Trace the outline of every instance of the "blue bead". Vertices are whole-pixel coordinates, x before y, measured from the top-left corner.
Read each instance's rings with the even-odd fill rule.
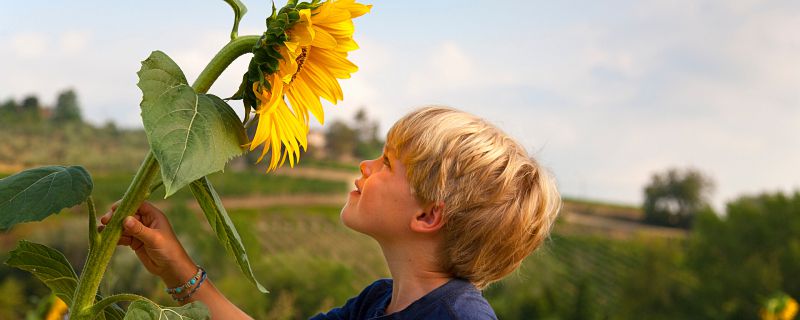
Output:
[[[176,287],[176,292],[179,293],[182,291],[182,288],[178,287],[177,289]]]
[[[194,278],[190,280],[190,284],[194,285],[196,282],[196,278],[195,280]]]

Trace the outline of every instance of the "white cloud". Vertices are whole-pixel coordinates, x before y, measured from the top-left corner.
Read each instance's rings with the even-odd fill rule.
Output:
[[[406,89],[409,94],[422,97],[439,95],[445,92],[480,89],[482,86],[504,84],[514,84],[512,73],[507,70],[494,69],[485,63],[487,59],[483,57],[478,58],[467,52],[463,45],[452,41],[444,41],[431,48],[419,47],[414,50],[425,54],[413,57],[421,61],[413,61],[407,57],[403,63],[404,67],[411,66],[406,82]]]
[[[32,59],[39,58],[44,55],[48,48],[47,46],[48,40],[45,34],[33,32],[27,32],[23,33],[18,33],[11,36],[11,44],[14,54],[17,59]]]
[[[742,193],[781,188],[787,190],[800,187],[800,120],[800,32],[800,6],[795,2],[662,0],[641,2],[634,5],[615,3],[614,16],[562,8],[556,11],[567,16],[544,17],[540,11],[526,12],[524,21],[510,11],[509,19],[481,27],[492,37],[464,37],[442,29],[423,34],[409,32],[401,25],[389,25],[397,19],[381,19],[380,36],[357,32],[356,38],[362,47],[349,56],[361,68],[351,79],[341,80],[346,100],[337,106],[326,105],[326,119],[351,117],[359,105],[381,121],[383,129],[415,106],[431,103],[452,105],[487,118],[517,138],[556,173],[565,194],[631,202],[640,202],[641,188],[653,172],[672,166],[694,166],[711,173],[718,182],[717,205]],[[162,28],[175,31],[174,37],[113,37],[104,30],[85,31],[69,26],[50,32],[21,31],[0,37],[0,61],[6,61],[0,83],[0,98],[35,93],[47,101],[53,99],[57,91],[70,87],[77,88],[87,116],[97,123],[110,118],[126,126],[140,126],[137,105],[140,99],[135,73],[150,50],[161,49],[175,59],[192,82],[216,51],[227,41],[227,27],[216,31],[194,30],[177,35],[177,30],[190,30],[186,22],[180,27],[166,25]],[[220,95],[230,94],[237,88],[248,61],[241,57],[220,78],[210,92]],[[263,19],[251,15],[240,34],[262,33]],[[457,21],[444,17],[443,25]],[[239,102],[233,108],[241,113]]]
[[[90,40],[90,33],[86,31],[67,31],[62,34],[60,38],[60,48],[64,53],[69,54],[76,54],[81,53],[85,51]]]

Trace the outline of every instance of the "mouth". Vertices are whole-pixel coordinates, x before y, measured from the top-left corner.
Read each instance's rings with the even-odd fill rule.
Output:
[[[354,185],[356,189],[357,190],[353,190],[356,192],[360,194],[361,192],[361,187],[359,185],[359,180],[357,179],[355,180],[354,181]]]

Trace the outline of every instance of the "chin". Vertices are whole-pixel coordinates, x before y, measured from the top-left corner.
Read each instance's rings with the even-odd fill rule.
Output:
[[[352,219],[352,212],[350,206],[349,208],[350,203],[348,202],[342,209],[340,213],[340,221],[347,227],[356,231],[359,231],[353,226]]]
[[[357,212],[355,212],[354,208],[350,208],[346,205],[342,210],[340,214],[340,220],[343,225],[352,230],[366,235],[370,235],[365,227],[363,223],[359,224],[359,220],[357,216]]]

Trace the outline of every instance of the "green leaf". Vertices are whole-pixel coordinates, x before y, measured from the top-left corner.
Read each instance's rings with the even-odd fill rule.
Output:
[[[66,167],[62,166],[47,166],[26,170],[0,180],[0,229],[7,229],[18,223],[32,221],[39,221],[54,213],[58,213],[61,209],[74,206],[84,201],[91,193],[93,186],[91,176],[83,167],[77,166]]]
[[[200,302],[193,302],[180,307],[161,307],[147,300],[139,300],[130,304],[124,318],[126,320],[186,320],[191,319],[195,320],[210,319],[209,311],[205,305]]]
[[[116,304],[112,304],[107,306],[103,309],[103,313],[104,315],[106,320],[123,320],[125,315],[125,310],[124,310]],[[102,301],[100,300],[95,300],[98,301]]]
[[[156,51],[142,63],[142,68],[138,73],[140,77],[139,86],[144,94],[141,105],[143,122],[150,146],[160,166],[167,197],[191,182],[207,175],[224,169],[225,163],[231,158],[242,154],[247,138],[242,123],[230,106],[217,96],[205,94],[198,94],[186,83],[183,74],[174,62],[162,52]]]
[[[124,301],[129,301],[148,300],[141,296],[133,294],[118,294],[116,295],[112,295],[106,298],[98,297],[98,301],[91,307],[91,314],[96,314],[102,310],[105,314],[106,319],[117,319],[122,320],[125,315],[125,311],[120,308],[116,303]]]
[[[153,51],[149,57],[142,62],[142,67],[138,73],[139,79],[137,85],[143,92],[143,98],[140,105],[143,110],[150,108],[160,95],[169,89],[182,84],[189,85],[184,74],[176,63],[164,53],[160,51]]]
[[[231,40],[234,40],[238,35],[238,29],[239,23],[244,15],[247,13],[247,9],[245,5],[241,1],[237,0],[223,0],[231,6],[234,12],[235,18],[233,27],[231,33]]]
[[[74,292],[76,291],[78,281],[76,273],[64,255],[60,252],[54,249],[44,245],[31,242],[25,240],[21,240],[16,248],[9,253],[9,257],[5,263],[10,266],[32,273],[38,279],[44,283],[54,294],[68,305],[72,305]],[[117,301],[109,301],[103,309],[103,315],[106,320],[122,320],[125,312],[117,305],[113,303]],[[98,294],[95,301],[101,301],[103,297]]]
[[[10,266],[30,272],[52,290],[54,294],[62,300],[68,305],[72,305],[72,298],[77,285],[77,276],[74,270],[62,253],[47,246],[22,240],[18,244],[17,248],[11,251],[10,256],[5,263]]]
[[[205,176],[201,179],[193,182],[190,186],[191,191],[202,209],[210,225],[216,234],[219,241],[225,248],[228,253],[234,257],[241,270],[245,275],[261,292],[268,293],[268,291],[257,281],[250,265],[248,257],[239,235],[234,225],[222,204],[218,195],[209,180]]]

